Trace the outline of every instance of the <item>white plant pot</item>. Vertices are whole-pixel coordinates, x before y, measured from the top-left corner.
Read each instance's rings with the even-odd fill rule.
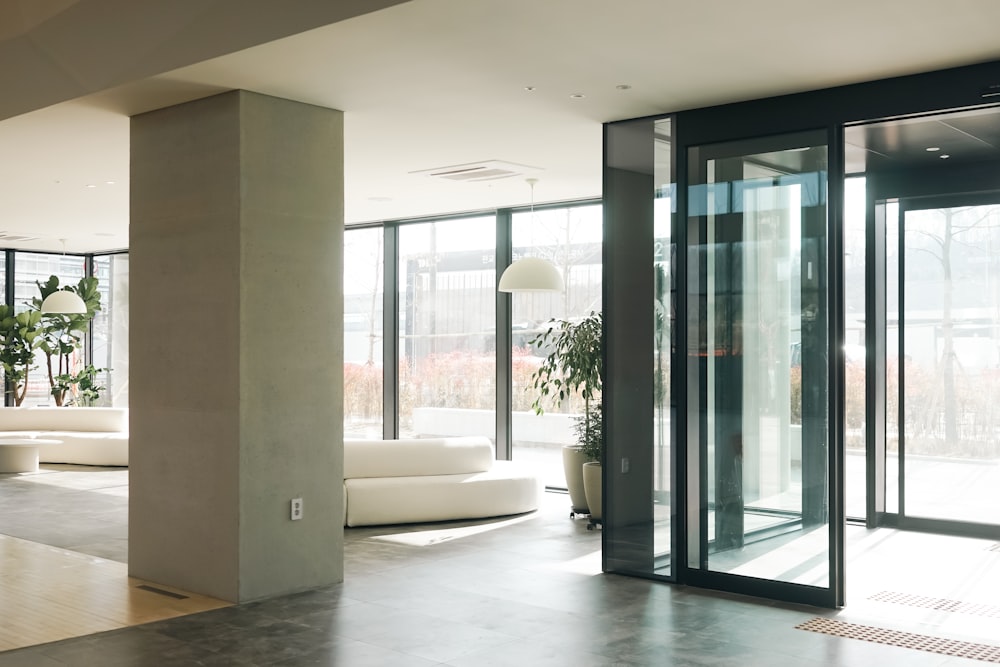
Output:
[[[586,514],[590,512],[584,488],[582,467],[586,460],[578,445],[563,445],[562,450],[562,458],[567,487],[571,501],[571,512],[575,514]]]
[[[592,520],[602,520],[603,493],[602,468],[601,463],[597,462],[587,462],[582,465],[582,470],[583,482],[587,503],[590,509],[590,516]]]

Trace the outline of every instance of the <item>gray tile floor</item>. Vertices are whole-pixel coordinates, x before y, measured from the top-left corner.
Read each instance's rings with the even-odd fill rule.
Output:
[[[7,535],[121,562],[127,562],[128,469],[70,465],[43,464],[38,474],[0,474],[0,533]]]
[[[907,608],[861,601],[840,612],[786,605],[600,573],[600,531],[586,531],[586,520],[568,520],[568,496],[546,493],[543,509],[533,514],[493,521],[346,530],[345,583],[313,591],[0,654],[0,667],[29,666],[321,665],[580,666],[619,665],[860,666],[946,666],[986,664],[971,660],[797,630],[796,625],[818,616],[990,643],[1000,644],[1000,619],[959,618],[957,628],[946,625],[961,614]],[[0,475],[0,532],[21,531],[20,537],[53,535],[60,512],[80,511],[87,519],[69,543],[110,545],[121,539],[113,528],[109,539],[100,538],[100,522],[108,519],[106,496],[122,499],[96,478],[90,489],[74,490]],[[65,504],[46,517],[53,525],[38,529],[21,514],[26,501],[41,507],[46,495]],[[891,543],[891,534],[879,539],[869,531],[854,541]],[[912,553],[915,543],[907,537],[898,542],[904,553]],[[978,572],[975,579],[991,587],[994,580]],[[880,574],[872,585],[898,583]],[[975,554],[990,554],[976,543]]]

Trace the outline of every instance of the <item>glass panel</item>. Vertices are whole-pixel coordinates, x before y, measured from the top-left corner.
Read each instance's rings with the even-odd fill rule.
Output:
[[[845,179],[844,277],[845,323],[845,443],[846,450],[845,469],[845,491],[846,513],[849,518],[864,518],[866,514],[866,405],[865,313],[867,304],[865,278],[866,240],[866,183],[864,177]]]
[[[654,123],[654,173],[655,195],[653,211],[654,315],[654,440],[653,473],[653,546],[658,568],[670,568],[672,499],[671,492],[672,432],[671,428],[673,403],[670,388],[676,294],[674,287],[674,271],[675,249],[672,237],[672,228],[676,207],[672,162],[671,119],[663,119]]]
[[[383,279],[384,273],[383,228],[345,229],[344,238],[344,432],[347,438],[379,439],[383,438]]]
[[[102,310],[97,313],[93,321],[93,365],[99,369],[105,369],[98,378],[103,388],[98,405],[128,407],[128,374],[129,258],[128,253],[94,257],[94,272],[99,281],[98,290],[101,294]]]
[[[600,206],[580,206],[568,208],[556,208],[514,213],[512,217],[513,260],[526,256],[544,257],[556,265],[564,277],[565,289],[562,293],[541,292],[537,293],[517,292],[512,294],[512,459],[532,462],[546,486],[563,489],[567,486],[562,463],[562,446],[576,443],[573,419],[583,413],[582,399],[570,399],[558,406],[550,402],[543,404],[544,415],[536,415],[531,406],[537,396],[530,380],[541,361],[542,353],[528,344],[546,327],[549,320],[576,321],[590,313],[601,311],[601,272],[602,210]]]
[[[59,278],[60,287],[70,284],[75,285],[85,274],[85,257],[70,255],[17,252],[14,259],[15,273],[15,288],[14,301],[15,313],[27,310],[32,299],[41,296],[35,281],[45,283],[52,274]],[[30,371],[27,391],[22,406],[54,405],[47,374],[46,356],[39,349],[35,354],[35,364],[37,368]],[[72,368],[77,369],[84,363],[83,354],[77,354],[71,360]]]
[[[900,402],[899,383],[900,361],[900,327],[899,282],[900,278],[899,227],[899,205],[897,201],[879,202],[878,206],[884,206],[886,238],[885,246],[886,250],[886,313],[885,412],[885,441],[886,445],[885,476],[885,512],[898,514],[900,497],[899,490],[900,466],[899,458],[900,422]]]
[[[496,439],[496,335],[495,218],[491,216],[402,225],[399,230],[400,348],[399,392],[400,437],[483,435]]]
[[[821,134],[777,140],[742,142],[692,150],[689,210],[696,244],[690,256],[693,285],[689,304],[693,380],[697,382],[700,407],[688,439],[697,468],[688,483],[700,492],[696,539],[688,561],[705,570],[828,588],[830,551],[828,521],[828,331],[826,240],[827,151]],[[790,150],[770,150],[784,144]]]
[[[904,213],[904,381],[905,511],[907,516],[1000,524],[1000,438],[1000,272],[1000,204],[909,210]]]

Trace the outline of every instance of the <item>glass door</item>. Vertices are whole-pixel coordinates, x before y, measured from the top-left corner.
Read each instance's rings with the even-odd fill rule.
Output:
[[[828,259],[827,164],[827,132],[814,132],[696,147],[689,149],[688,239],[688,469],[687,556],[685,579],[693,584],[834,607],[843,602],[831,572],[840,571],[842,533],[831,519],[831,474],[837,468],[830,426],[832,341]]]
[[[900,310],[898,335],[901,363],[897,364],[900,390],[899,441],[899,513],[903,525],[952,533],[991,536],[1000,528],[1000,406],[1000,193],[985,193],[981,195],[904,199],[899,204]]]

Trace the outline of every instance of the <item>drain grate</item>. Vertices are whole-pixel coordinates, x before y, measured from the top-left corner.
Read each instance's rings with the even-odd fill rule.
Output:
[[[795,627],[800,629],[840,637],[855,639],[928,652],[1000,664],[1000,646],[981,644],[857,624],[817,617]]]
[[[870,596],[870,600],[907,606],[995,618],[1000,618],[1000,606],[972,603],[954,600],[916,595],[883,591]]]
[[[188,596],[170,591],[148,585],[143,584],[135,587],[137,588],[146,591],[169,597],[180,600],[188,599]]]

